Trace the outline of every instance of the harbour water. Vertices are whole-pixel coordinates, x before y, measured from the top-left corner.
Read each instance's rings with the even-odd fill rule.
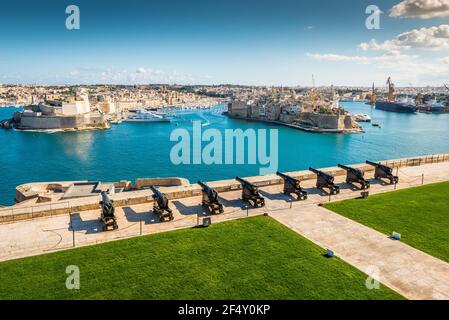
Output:
[[[191,130],[193,120],[202,120],[203,128],[232,129],[263,128],[279,130],[279,171],[291,171],[305,169],[310,166],[319,167],[331,166],[340,163],[348,164],[362,162],[367,159],[378,160],[438,153],[449,152],[449,114],[403,114],[374,110],[371,106],[357,102],[344,102],[344,107],[352,113],[361,113],[370,115],[373,121],[379,123],[383,128],[374,127],[368,123],[363,123],[366,133],[349,135],[308,133],[287,127],[230,119],[220,114],[219,110],[197,111],[180,115],[178,119],[171,123],[124,123],[112,126],[111,130],[99,131],[56,133],[26,132],[0,130],[1,153],[0,158],[0,205],[12,205],[16,186],[26,182],[79,180],[106,181],[133,180],[146,177],[184,177],[194,182],[200,179],[207,181],[259,174],[259,165],[173,165],[170,160],[170,149],[177,143],[169,141],[170,133],[177,128],[186,128]],[[8,118],[17,108],[0,108],[0,119]]]

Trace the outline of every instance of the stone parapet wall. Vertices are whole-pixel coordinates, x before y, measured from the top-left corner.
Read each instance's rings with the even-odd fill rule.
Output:
[[[46,216],[51,216],[59,214],[67,214],[82,211],[100,209],[99,202],[101,196],[91,196],[93,197],[80,198],[67,201],[60,201],[38,206],[17,206],[0,208],[0,222],[10,222]],[[380,161],[382,163],[395,168],[414,166],[443,162],[449,162],[449,154],[439,154],[435,155]],[[120,207],[138,204],[153,202],[151,190],[147,189],[113,194],[111,198],[116,206]],[[160,187],[161,192],[165,193],[170,200],[184,198],[201,195],[201,189],[199,185],[195,184],[189,184],[177,186]],[[283,180],[275,174],[260,176],[248,177],[247,180],[259,186],[277,185],[283,183]],[[240,183],[233,179],[209,182],[208,184],[219,192],[224,192],[241,189]],[[285,173],[302,181],[316,179],[316,175],[306,170]],[[322,171],[335,176],[344,176],[346,171],[337,167],[322,168]],[[348,165],[368,172],[374,172],[374,167],[363,163]]]
[[[107,120],[102,114],[86,114],[70,116],[58,116],[44,115],[38,116],[32,115],[28,116],[25,112],[20,118],[19,124],[17,125],[18,129],[27,130],[53,130],[76,129],[83,129],[96,128],[101,129],[109,127]]]

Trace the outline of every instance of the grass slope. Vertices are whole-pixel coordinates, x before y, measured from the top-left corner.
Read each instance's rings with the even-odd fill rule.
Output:
[[[188,299],[397,299],[402,297],[384,286],[377,290],[369,290],[365,288],[366,275],[337,258],[328,259],[322,256],[323,250],[269,217],[257,217],[212,225],[206,229],[188,229],[112,242],[104,244],[0,263],[0,299]],[[65,289],[66,269],[67,265],[76,265],[80,267],[81,291]]]
[[[394,231],[401,233],[402,241],[416,248],[448,262],[449,262],[449,182],[444,182],[384,194],[374,195],[365,200],[357,199],[327,204],[327,208],[358,222],[389,235]]]

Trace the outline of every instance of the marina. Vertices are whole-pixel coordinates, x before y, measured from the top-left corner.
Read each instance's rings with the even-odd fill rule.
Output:
[[[131,113],[130,113],[125,117],[123,121],[126,122],[169,122],[173,119],[171,117],[165,114],[162,114],[145,110],[146,109],[141,109]]]

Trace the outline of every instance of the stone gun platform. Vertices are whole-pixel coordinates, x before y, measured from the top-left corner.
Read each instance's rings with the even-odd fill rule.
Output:
[[[338,175],[335,182],[341,187],[341,194],[330,196],[316,189],[312,179],[301,183],[310,196],[306,201],[293,201],[282,193],[282,184],[260,187],[261,194],[266,200],[266,207],[255,209],[247,208],[245,203],[241,200],[241,190],[229,190],[218,194],[225,209],[225,214],[211,217],[213,223],[265,214],[269,215],[323,248],[332,248],[339,257],[367,274],[372,265],[379,269],[379,281],[411,299],[449,299],[449,264],[402,243],[393,241],[383,234],[318,206],[319,203],[360,197],[360,190],[346,184],[344,176]],[[170,206],[173,210],[175,219],[170,222],[161,223],[156,215],[152,213],[152,204],[146,203],[125,205],[117,208],[116,212],[119,229],[114,231],[102,232],[99,220],[100,210],[96,209],[80,211],[75,211],[70,214],[63,214],[0,224],[0,261],[35,255],[126,238],[198,226],[204,216],[204,210],[199,204],[201,200],[200,195],[171,200]],[[397,168],[399,185],[388,185],[372,178],[374,173],[370,172],[365,176],[371,183],[370,193],[375,194],[427,184],[449,180],[449,161]]]
[[[116,208],[116,213],[119,229],[114,231],[102,232],[99,220],[100,214],[100,208],[31,219],[0,224],[0,261],[49,252],[98,243],[147,234],[162,232],[182,228],[189,228],[201,223],[201,217],[205,216],[205,210],[200,206],[201,195],[170,200],[170,206],[173,210],[174,220],[170,222],[161,223],[156,215],[152,213],[152,203],[144,203],[125,205]],[[308,205],[353,198],[360,196],[360,191],[344,182],[345,176],[336,176],[336,182],[341,188],[341,194],[331,196],[316,189],[314,180],[303,181],[302,185],[309,194],[309,198],[305,201],[292,201],[282,193],[283,186],[279,184],[260,187],[261,194],[266,200],[266,206],[258,209],[246,208],[247,204],[241,200],[241,190],[235,190],[224,192],[220,192],[219,196],[225,210],[225,214],[212,217],[213,223],[222,221],[267,213],[270,215],[279,210],[302,208]],[[396,188],[401,189],[421,185],[423,173],[425,184],[449,180],[449,162],[409,167],[398,169],[400,181]],[[393,191],[396,186],[384,184],[372,178],[373,172],[366,174],[371,183],[370,194]]]

